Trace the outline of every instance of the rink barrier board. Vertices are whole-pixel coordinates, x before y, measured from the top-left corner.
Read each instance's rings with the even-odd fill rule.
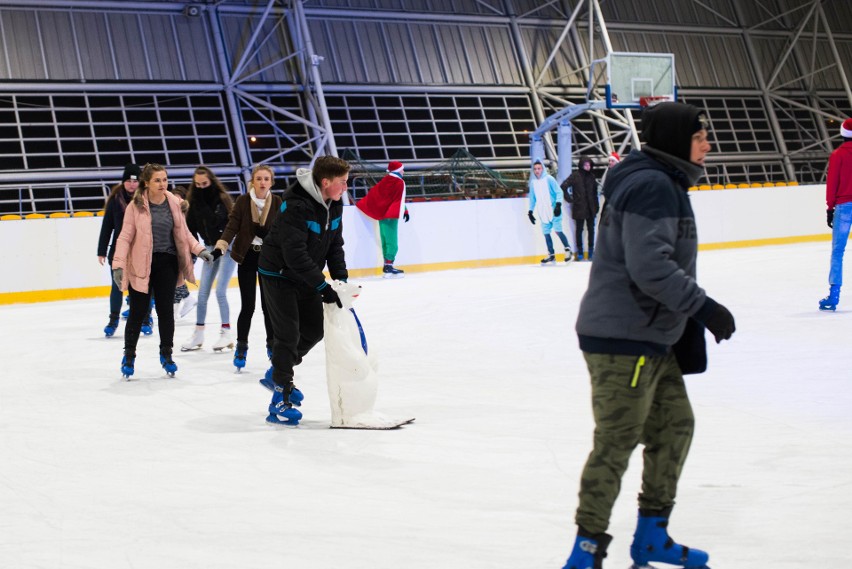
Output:
[[[111,286],[99,286],[50,290],[0,293],[0,305],[59,301],[108,297]],[[462,269],[525,265],[534,265],[539,263],[541,255],[531,256],[457,261],[449,262],[406,265],[398,265],[408,273],[430,272]],[[831,241],[831,234],[809,235],[745,240],[719,243],[699,244],[699,251],[717,250]],[[351,279],[381,277],[382,273],[381,267],[348,270]],[[238,281],[235,276],[229,283],[229,287],[238,287]],[[187,283],[191,290],[197,290],[197,285]],[[564,261],[564,255],[557,255],[557,261]]]

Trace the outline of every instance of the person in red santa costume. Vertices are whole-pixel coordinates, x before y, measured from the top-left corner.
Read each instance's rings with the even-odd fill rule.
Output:
[[[405,204],[406,189],[403,178],[404,170],[403,163],[396,161],[391,161],[388,165],[388,174],[369,190],[366,196],[357,202],[356,206],[367,216],[378,221],[384,262],[383,273],[384,278],[398,278],[404,276],[404,271],[396,268],[393,265],[398,249],[398,226],[400,217],[406,222],[411,218]]]

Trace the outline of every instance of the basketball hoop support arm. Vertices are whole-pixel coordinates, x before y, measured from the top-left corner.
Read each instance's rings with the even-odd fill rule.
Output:
[[[603,109],[607,106],[605,101],[595,101],[583,104],[569,106],[546,118],[538,128],[530,134],[530,152],[531,162],[538,158],[544,158],[544,134],[557,127],[557,173],[556,180],[560,183],[570,175],[572,167],[572,155],[573,149],[571,120],[588,110]]]

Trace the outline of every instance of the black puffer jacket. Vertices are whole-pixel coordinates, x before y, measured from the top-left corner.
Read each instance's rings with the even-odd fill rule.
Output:
[[[107,258],[111,266],[113,257],[115,252],[116,242],[122,229],[124,216],[126,207],[129,200],[127,193],[124,189],[119,189],[106,206],[102,222],[97,251],[97,256]]]
[[[318,290],[325,282],[323,270],[327,264],[332,279],[345,281],[348,277],[345,261],[342,221],[343,206],[340,201],[323,201],[319,190],[313,182],[311,170],[301,168],[296,172],[300,183],[285,191],[279,214],[264,239],[258,264],[259,273],[269,278],[285,278]]]
[[[576,220],[593,219],[599,211],[599,203],[597,193],[597,182],[592,167],[588,172],[584,168],[585,163],[592,165],[591,159],[583,156],[579,161],[577,170],[573,171],[561,184],[566,202],[572,203],[572,217]]]
[[[221,236],[227,225],[230,212],[227,205],[220,198],[218,190],[212,186],[205,188],[196,188],[191,195],[189,207],[186,215],[187,225],[190,231],[196,239],[202,240],[207,246],[214,246]]]

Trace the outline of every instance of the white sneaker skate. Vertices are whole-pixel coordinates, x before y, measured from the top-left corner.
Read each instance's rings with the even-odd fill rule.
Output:
[[[230,328],[221,328],[220,337],[212,347],[213,350],[218,352],[226,349],[231,350],[234,346],[234,342],[232,338]]]
[[[197,304],[197,298],[191,294],[181,301],[180,318],[182,318],[189,314],[189,312],[195,308]]]
[[[196,326],[192,336],[185,342],[181,346],[181,351],[192,351],[200,349],[202,346],[204,338],[204,326]]]

